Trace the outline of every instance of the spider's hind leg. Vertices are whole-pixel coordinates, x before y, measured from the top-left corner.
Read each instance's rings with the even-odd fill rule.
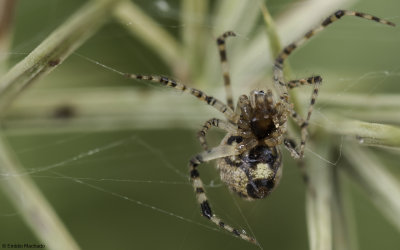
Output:
[[[199,154],[191,158],[189,162],[190,172],[190,176],[194,190],[196,194],[197,201],[200,205],[202,215],[218,226],[231,233],[243,239],[252,243],[257,244],[256,240],[239,230],[229,225],[224,223],[219,217],[212,212],[211,207],[206,196],[204,186],[197,169],[200,164],[211,160],[228,156],[240,154],[240,152],[236,146],[227,146],[219,146],[212,149]]]

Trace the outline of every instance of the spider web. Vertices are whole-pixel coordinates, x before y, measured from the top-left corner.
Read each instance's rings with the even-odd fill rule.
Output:
[[[142,249],[215,249],[220,248],[241,249],[251,246],[214,226],[201,217],[188,177],[187,162],[192,155],[200,150],[192,124],[172,126],[166,124],[163,130],[144,129],[98,130],[94,131],[46,133],[46,129],[34,132],[22,129],[9,133],[9,140],[25,170],[18,175],[28,175],[33,178],[83,249],[133,248]],[[140,44],[115,23],[111,22],[50,75],[26,92],[27,98],[47,90],[75,88],[94,91],[108,87],[139,90],[148,89],[162,93],[169,97],[186,98],[175,92],[146,83],[130,82],[121,77],[121,72],[148,73],[170,75],[168,67],[159,61],[157,54]],[[283,249],[306,248],[307,240],[304,206],[304,186],[294,163],[285,152],[284,177],[278,189],[268,199],[249,203],[229,193],[220,180],[213,164],[203,165],[200,172],[205,184],[212,208],[224,221],[238,228],[242,228],[259,240],[261,249]],[[387,59],[386,63],[359,64],[359,59],[353,59],[351,49],[338,50],[347,44],[351,48],[362,41],[368,45],[386,42],[385,36],[357,36],[350,33],[355,29],[363,29],[367,32],[369,27],[360,23],[352,24],[348,26],[338,24],[343,40],[337,40],[335,33],[322,34],[318,41],[301,49],[291,61],[291,66],[296,69],[294,73],[299,78],[317,73],[324,76],[324,86],[335,83],[340,87],[332,99],[359,89],[369,94],[390,89],[400,75],[400,68],[396,66],[397,58],[387,58],[388,50],[370,53],[383,60]],[[37,21],[37,35],[28,34],[29,39],[23,39],[21,33],[16,33],[16,44],[8,55],[16,62],[23,57],[42,40],[79,4],[68,4],[55,0],[45,16]],[[24,243],[37,241],[3,194],[0,199],[4,205],[0,208],[0,219],[4,225],[0,232],[0,241]],[[179,23],[179,3],[172,1],[138,1],[146,12],[162,23],[161,27],[176,35],[185,24]],[[339,165],[341,158],[340,150],[331,160],[311,148],[307,148],[308,157],[315,157],[331,166]],[[237,96],[244,87],[236,79],[252,79],[252,74],[233,70],[232,75],[234,92]],[[277,12],[303,3],[283,3],[271,1],[270,11]],[[333,59],[335,55],[339,57],[345,57],[353,67],[351,71]],[[244,46],[251,41],[252,36],[239,33],[238,42]],[[223,134],[214,131],[209,137],[212,145],[216,145]],[[198,87],[217,92],[217,96],[223,100],[222,89],[205,85]],[[326,43],[333,40],[338,48],[325,53]],[[328,107],[323,104],[316,108],[315,114],[323,116]],[[108,110],[99,110],[106,114],[104,120],[108,125],[114,118]],[[1,172],[0,181],[12,181],[13,176]],[[216,27],[211,21],[202,25],[210,29],[209,37],[213,39],[211,29]],[[143,103],[143,110],[160,103]],[[168,109],[181,111],[176,106],[164,104]],[[310,53],[313,61],[303,63]],[[235,52],[228,58],[234,64]],[[216,114],[198,118],[202,121]],[[187,102],[197,102],[188,96]],[[154,121],[146,120],[151,128]],[[282,240],[282,235],[292,240]],[[311,89],[304,89],[308,95]],[[323,59],[317,56],[323,53]],[[196,122],[198,128],[201,122]]]

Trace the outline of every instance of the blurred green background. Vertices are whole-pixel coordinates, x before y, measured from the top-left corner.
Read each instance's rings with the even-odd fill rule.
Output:
[[[45,195],[82,249],[254,249],[258,248],[218,230],[201,216],[187,177],[187,162],[191,155],[200,150],[195,129],[167,128],[158,130],[125,130],[120,131],[51,133],[44,129],[35,133],[10,133],[8,138],[18,158]],[[400,60],[397,52],[400,39],[399,28],[389,30],[373,23],[346,20],[331,27],[291,58],[291,65],[296,76],[321,74],[328,83],[349,84],[352,80],[361,81],[363,86],[356,91],[379,92],[399,92]],[[308,242],[305,215],[304,192],[305,188],[295,163],[284,151],[284,176],[277,190],[266,199],[250,203],[242,200],[229,192],[219,179],[212,163],[202,169],[201,174],[206,184],[211,205],[216,213],[234,226],[251,231],[265,249],[308,249]],[[38,82],[27,91],[54,88],[61,89],[117,86],[154,91],[166,91],[132,82],[81,57],[81,55],[123,72],[138,72],[170,75],[167,65],[163,64],[156,54],[130,35],[118,24],[111,20],[74,54],[48,76]],[[82,1],[20,0],[16,9],[14,39],[10,57],[11,65],[20,60],[44,39],[54,29],[82,5]],[[359,249],[399,249],[400,243],[399,233],[370,202],[366,193],[343,176],[343,189],[352,208],[353,227],[356,232]],[[21,218],[4,194],[0,192],[0,243],[40,243]],[[158,21],[167,30],[177,37],[183,24],[179,23],[180,2],[167,0],[170,10],[162,13],[157,6],[161,1],[143,1],[134,1],[150,16]],[[352,9],[374,14],[399,24],[400,2],[395,0],[374,1],[370,0],[359,0]],[[301,5],[301,1],[275,1],[267,1],[272,14],[276,15],[290,7]],[[385,151],[377,151],[386,157],[386,164],[396,176],[400,177],[398,153],[392,154]],[[215,136],[220,138],[223,134],[216,132]],[[338,163],[345,165],[346,161],[342,160]]]

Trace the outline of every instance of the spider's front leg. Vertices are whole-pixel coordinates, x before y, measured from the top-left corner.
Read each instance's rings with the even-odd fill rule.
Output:
[[[125,77],[133,79],[148,81],[160,84],[165,86],[170,87],[182,92],[187,93],[195,97],[199,100],[204,102],[213,107],[220,112],[225,116],[227,120],[234,122],[237,118],[232,109],[218,99],[208,95],[202,91],[197,89],[191,88],[173,79],[168,78],[163,76],[149,75],[144,75],[125,73]]]
[[[233,97],[232,90],[230,82],[230,78],[228,66],[228,65],[225,42],[226,38],[236,36],[236,34],[232,31],[227,31],[217,38],[217,43],[220,56],[220,58],[222,69],[223,76],[226,95],[227,100],[227,104],[233,111]]]
[[[319,77],[311,77],[307,79],[296,80],[285,83],[283,71],[283,66],[286,59],[298,48],[312,37],[323,30],[328,26],[346,16],[353,16],[392,26],[396,25],[391,22],[372,15],[366,14],[364,13],[346,10],[338,10],[323,21],[320,25],[315,28],[310,30],[306,34],[285,47],[279,54],[276,59],[274,65],[274,80],[276,84],[283,92],[281,95],[281,99],[285,101],[289,105],[287,105],[291,112],[291,116],[301,128],[301,143],[299,153],[300,158],[303,157],[307,135],[307,128],[309,119],[311,115],[313,106],[317,95],[319,83],[323,80]],[[313,82],[315,83],[314,87],[314,91],[306,120],[304,121],[302,118],[298,117],[296,112],[291,108],[291,104],[289,101],[289,95],[287,89],[297,87],[308,83],[312,84]]]
[[[206,150],[208,149],[208,144],[206,140],[206,135],[209,130],[212,126],[215,127],[220,128],[228,132],[229,133],[233,133],[237,131],[237,127],[234,125],[226,121],[215,118],[213,118],[205,122],[202,128],[198,133],[198,138],[203,149]]]
[[[242,153],[241,147],[245,149],[246,145],[242,145],[238,144],[240,145],[234,146],[222,145],[203,152],[191,158],[189,162],[190,172],[190,177],[192,181],[193,187],[195,191],[197,200],[201,208],[201,212],[203,216],[211,221],[218,226],[243,239],[252,243],[257,244],[256,240],[254,238],[247,235],[240,230],[236,229],[230,225],[226,224],[216,215],[212,211],[205,192],[204,186],[197,169],[200,164],[206,162],[216,159],[228,156],[237,155]]]

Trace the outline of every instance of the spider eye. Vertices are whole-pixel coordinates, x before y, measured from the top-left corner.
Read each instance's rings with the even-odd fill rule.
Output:
[[[247,192],[249,196],[255,199],[260,199],[265,197],[271,192],[275,185],[275,180],[273,179],[257,179],[253,180],[253,183],[248,183],[246,187]]]

